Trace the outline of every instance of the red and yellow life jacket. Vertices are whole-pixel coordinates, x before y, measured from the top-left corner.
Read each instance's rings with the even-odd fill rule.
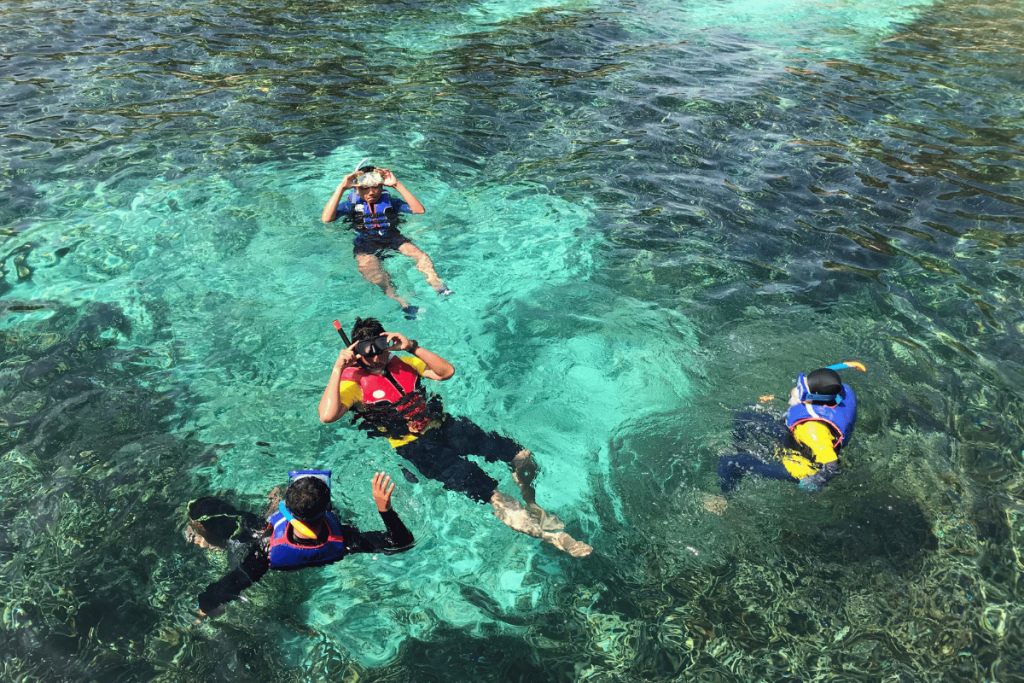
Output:
[[[396,356],[392,356],[382,373],[376,374],[359,367],[350,366],[343,371],[341,379],[343,383],[347,381],[357,383],[361,393],[360,406],[356,407],[356,418],[362,420],[361,428],[367,430],[369,436],[385,436],[395,439],[421,432],[441,415],[440,401],[435,398],[429,398],[421,383],[421,375],[409,364]]]

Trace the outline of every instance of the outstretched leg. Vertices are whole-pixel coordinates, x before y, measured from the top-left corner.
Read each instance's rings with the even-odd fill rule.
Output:
[[[424,274],[427,282],[437,293],[443,293],[447,288],[445,284],[438,275],[431,259],[426,253],[411,242],[405,242],[399,248],[400,253],[413,260],[417,269]]]
[[[496,490],[491,499],[495,516],[505,524],[514,530],[545,541],[575,557],[584,557],[590,554],[594,548],[584,543],[573,539],[566,533],[547,531],[542,528],[539,520],[534,517],[515,499]]]
[[[366,281],[379,287],[385,295],[394,300],[404,309],[409,305],[407,301],[397,295],[397,291],[393,285],[390,276],[383,268],[380,260],[377,256],[370,254],[356,254],[356,258],[359,272]]]
[[[440,427],[426,432],[415,440],[396,449],[396,453],[411,463],[426,477],[443,482],[446,490],[463,492],[473,500],[491,504],[496,517],[514,530],[545,541],[575,557],[590,555],[592,547],[576,540],[560,530],[563,525],[552,515],[548,515],[536,505],[533,483],[538,472],[530,452],[513,440],[492,432],[487,432],[466,418],[448,416]],[[499,483],[465,455],[473,453],[481,454],[490,463],[501,461],[510,464],[527,506],[512,497],[497,490]]]

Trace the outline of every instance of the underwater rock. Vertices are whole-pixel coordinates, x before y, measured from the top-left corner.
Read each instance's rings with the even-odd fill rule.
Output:
[[[801,554],[813,556],[823,560],[851,565],[882,562],[896,568],[908,568],[925,551],[937,549],[937,540],[932,531],[931,524],[918,504],[895,493],[875,492],[857,494],[847,491],[845,497],[821,525],[816,527],[790,530],[784,534],[792,546],[800,549]]]

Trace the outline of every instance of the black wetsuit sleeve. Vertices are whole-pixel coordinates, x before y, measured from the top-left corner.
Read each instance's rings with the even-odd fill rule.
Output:
[[[407,551],[413,545],[415,540],[412,534],[401,520],[395,510],[389,510],[380,514],[387,531],[362,532],[354,526],[342,526],[342,532],[347,552],[352,553],[381,553],[389,555]]]
[[[239,599],[241,592],[258,582],[266,573],[269,569],[269,540],[265,538],[254,544],[240,565],[217,582],[209,585],[198,597],[199,609],[207,614],[221,605]]]

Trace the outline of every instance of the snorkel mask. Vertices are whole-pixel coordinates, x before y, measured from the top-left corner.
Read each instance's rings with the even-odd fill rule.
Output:
[[[370,340],[363,340],[357,343],[354,350],[356,354],[365,357],[374,357],[388,350],[390,346],[388,339],[384,336],[379,336]]]
[[[301,470],[297,471],[289,471],[289,484],[294,483],[300,479],[308,477],[311,477],[319,479],[325,483],[330,490],[331,486],[331,481],[332,471],[310,470]]]
[[[310,477],[316,478],[326,483],[329,490],[331,487],[331,471],[311,470],[289,471],[289,486],[294,483],[303,478]],[[310,538],[315,538],[316,534],[307,524],[302,521],[297,519],[293,514],[286,506],[285,502],[281,501],[278,507],[280,514],[294,527],[301,533]],[[312,523],[319,522],[325,515],[329,506],[314,518],[306,521]]]
[[[384,181],[383,176],[379,173],[373,170],[372,172],[364,173],[358,176],[355,181],[355,187],[359,188],[368,187],[374,187],[383,185]]]
[[[360,341],[355,346],[353,350],[359,356],[369,358],[377,356],[389,349],[390,343],[385,335],[381,335],[373,339]],[[347,347],[353,345],[344,331],[340,322],[336,320],[332,323]],[[357,361],[365,370],[366,366],[360,357]]]

